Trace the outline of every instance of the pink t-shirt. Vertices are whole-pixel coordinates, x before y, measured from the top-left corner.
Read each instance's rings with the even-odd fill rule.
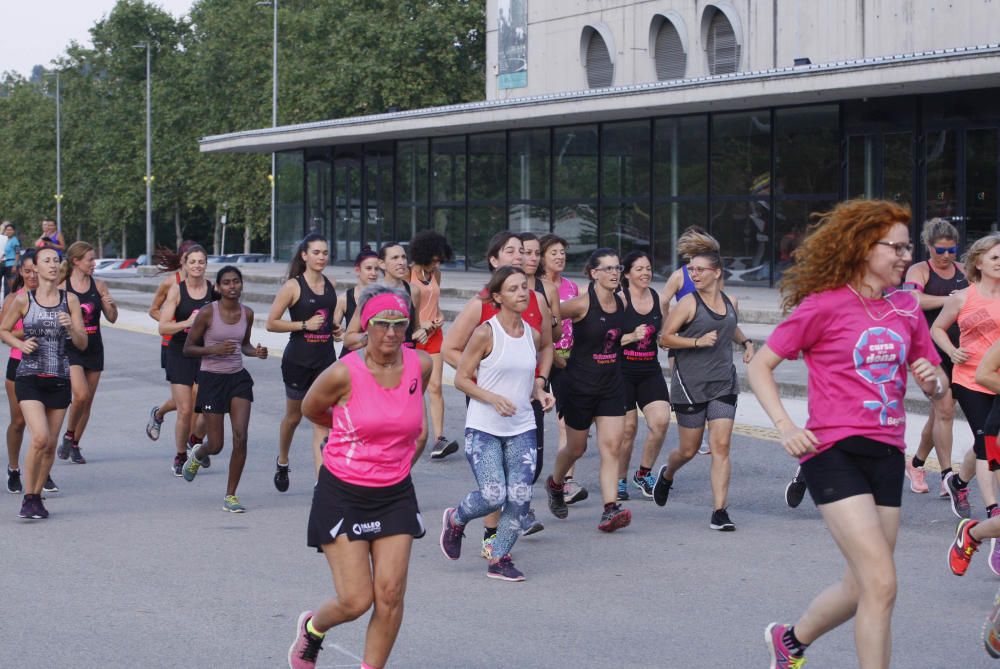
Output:
[[[349,368],[351,379],[350,398],[346,404],[333,406],[332,427],[323,454],[324,466],[340,480],[362,487],[386,487],[403,481],[410,473],[411,461],[422,426],[423,412],[422,378],[419,355],[415,350],[403,347],[403,371],[399,385],[394,388],[384,388],[377,383],[360,355],[352,353],[341,358],[340,362]]]
[[[939,365],[941,359],[931,343],[928,327],[914,295],[904,291],[893,292],[887,299],[862,299],[848,287],[844,287],[809,295],[767,339],[768,347],[783,359],[796,359],[802,351],[808,370],[808,396],[809,418],[806,426],[820,441],[820,453],[849,436],[862,436],[904,449],[905,417],[904,398],[906,392],[908,364],[920,358]]]

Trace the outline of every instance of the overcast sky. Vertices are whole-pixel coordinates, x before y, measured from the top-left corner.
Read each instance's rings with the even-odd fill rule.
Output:
[[[91,45],[89,31],[93,24],[111,11],[115,4],[115,0],[0,0],[0,72],[14,70],[28,77],[35,64],[50,65],[50,61],[63,53],[72,39],[87,46]],[[175,16],[185,15],[189,10],[194,0],[153,0],[153,4],[158,5]]]

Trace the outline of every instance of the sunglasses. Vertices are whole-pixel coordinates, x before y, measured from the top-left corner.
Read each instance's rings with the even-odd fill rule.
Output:
[[[395,333],[400,334],[405,331],[410,322],[409,318],[397,319],[373,318],[368,321],[368,329],[375,329],[381,332],[386,332],[391,328]]]
[[[952,254],[957,254],[957,246],[943,247],[935,246],[934,251],[938,254],[943,254],[947,253]]]

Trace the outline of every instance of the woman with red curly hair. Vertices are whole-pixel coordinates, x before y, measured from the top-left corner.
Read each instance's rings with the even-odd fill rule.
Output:
[[[785,272],[781,285],[785,309],[795,309],[775,330],[749,365],[749,381],[759,401],[779,430],[785,450],[799,460],[808,490],[848,565],[842,578],[818,595],[794,625],[770,624],[765,633],[773,669],[802,667],[805,648],[822,635],[854,617],[856,648],[860,669],[888,669],[891,655],[891,616],[897,590],[893,553],[899,526],[904,469],[905,396],[907,367],[928,396],[942,397],[947,384],[916,297],[910,292],[896,290],[913,255],[908,229],[910,210],[888,201],[848,201],[823,214],[795,253],[796,265]],[[808,369],[809,420],[803,428],[795,424],[782,404],[773,371],[785,359],[795,360],[802,352]]]

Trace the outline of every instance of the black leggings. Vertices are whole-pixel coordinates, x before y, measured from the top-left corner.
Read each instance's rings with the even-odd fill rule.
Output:
[[[974,438],[974,450],[977,460],[986,460],[985,433],[986,422],[992,408],[995,395],[973,390],[958,384],[952,384],[952,391],[968,422]]]

